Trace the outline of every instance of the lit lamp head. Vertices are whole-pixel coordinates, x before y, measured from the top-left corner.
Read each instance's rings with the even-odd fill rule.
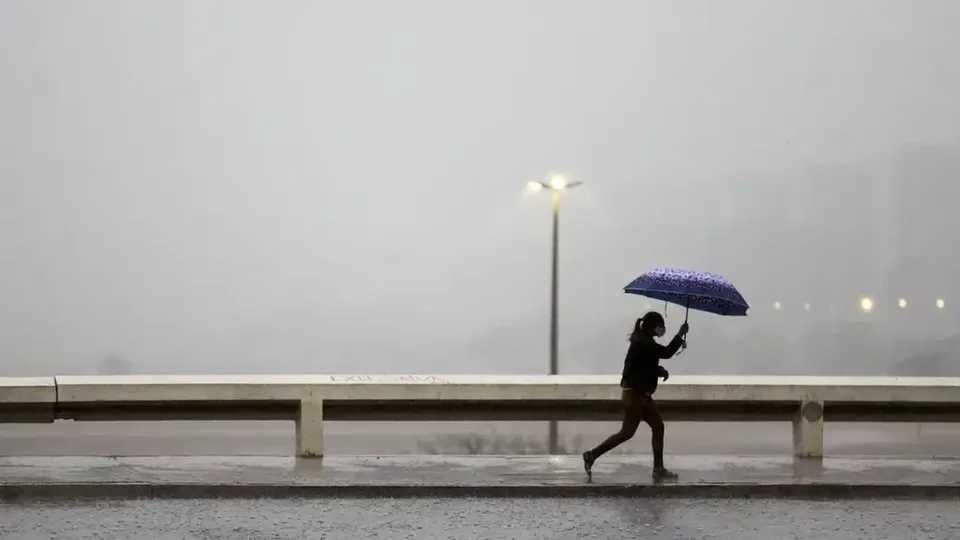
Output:
[[[940,309],[943,309],[945,306],[945,301],[942,299],[937,299],[936,302],[936,307]]]
[[[569,184],[567,180],[563,177],[558,175],[553,177],[549,182],[550,188],[559,191],[561,191],[567,188]]]
[[[538,193],[544,190],[548,190],[557,193],[571,189],[582,184],[584,182],[570,182],[564,177],[560,175],[553,176],[548,182],[534,181],[528,182],[527,187],[527,191],[533,193]]]
[[[867,313],[872,312],[874,305],[873,300],[867,297],[863,297],[860,302],[860,308],[863,312]]]

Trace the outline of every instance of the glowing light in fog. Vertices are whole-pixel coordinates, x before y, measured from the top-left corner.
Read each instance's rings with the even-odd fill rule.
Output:
[[[541,192],[544,188],[544,184],[538,182],[532,181],[527,183],[527,191],[531,193],[537,193]]]
[[[549,182],[550,187],[555,190],[562,191],[568,187],[569,183],[563,176],[553,176]]]

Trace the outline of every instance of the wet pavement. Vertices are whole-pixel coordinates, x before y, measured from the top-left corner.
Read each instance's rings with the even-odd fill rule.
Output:
[[[213,455],[293,455],[295,447],[294,422],[196,422],[174,421],[142,422],[83,422],[59,421],[53,424],[0,424],[0,456],[149,455],[174,456]],[[547,424],[543,422],[328,422],[325,426],[325,448],[328,455],[472,454],[506,455],[541,454],[546,452]],[[825,428],[825,454],[832,457],[871,455],[897,457],[933,458],[939,456],[960,456],[960,424],[866,424],[826,423]],[[760,455],[789,456],[792,451],[792,427],[789,422],[727,423],[678,423],[667,424],[667,453],[679,455]],[[593,446],[620,428],[616,422],[564,422],[559,424],[562,442],[571,454]],[[650,454],[649,430],[643,425],[635,438],[616,450],[614,454]]]
[[[210,457],[0,457],[0,500],[43,498],[127,498],[306,497],[343,496],[366,497],[442,496],[461,497],[560,496],[679,497],[878,497],[945,498],[960,497],[960,461],[875,458],[850,458],[796,461],[791,458],[678,456],[667,464],[680,475],[680,480],[666,484],[653,483],[648,458],[642,456],[605,458],[595,465],[593,482],[588,484],[580,456],[454,457],[432,456],[340,457],[307,460],[279,457]]]
[[[353,540],[369,538],[384,540],[443,539],[538,540],[624,539],[675,540],[852,540],[954,540],[960,537],[960,505],[953,501],[790,501],[735,499],[658,499],[596,498],[584,499],[368,499],[157,500],[0,504],[0,537],[4,540],[128,540],[132,538],[143,540]]]
[[[655,485],[650,478],[649,457],[614,456],[596,463],[593,483],[587,484],[579,456],[463,457],[419,456],[341,457],[307,460],[279,457],[208,456],[204,457],[0,457],[0,537],[4,540],[130,540],[290,540],[378,538],[384,540],[412,540],[422,538],[540,540],[552,539],[755,540],[790,538],[801,540],[846,540],[850,538],[944,540],[960,538],[960,461],[865,457],[796,461],[790,458],[677,456],[668,463],[682,476],[675,484]]]

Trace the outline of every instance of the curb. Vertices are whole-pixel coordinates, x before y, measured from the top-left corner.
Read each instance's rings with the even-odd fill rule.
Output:
[[[627,484],[605,485],[588,484],[578,485],[546,485],[538,484],[505,486],[499,485],[315,485],[293,484],[171,484],[123,483],[24,483],[20,484],[0,484],[0,502],[37,501],[55,501],[87,499],[206,499],[373,498],[581,498],[604,497],[629,498],[705,498],[808,499],[873,499],[960,500],[960,484],[916,485],[870,484],[685,484],[673,485]]]

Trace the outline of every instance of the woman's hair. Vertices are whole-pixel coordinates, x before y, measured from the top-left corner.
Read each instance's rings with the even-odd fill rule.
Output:
[[[633,331],[628,338],[631,343],[639,339],[644,332],[651,334],[653,330],[659,326],[665,326],[665,320],[662,315],[655,311],[651,311],[646,313],[643,317],[637,319],[635,323]]]

